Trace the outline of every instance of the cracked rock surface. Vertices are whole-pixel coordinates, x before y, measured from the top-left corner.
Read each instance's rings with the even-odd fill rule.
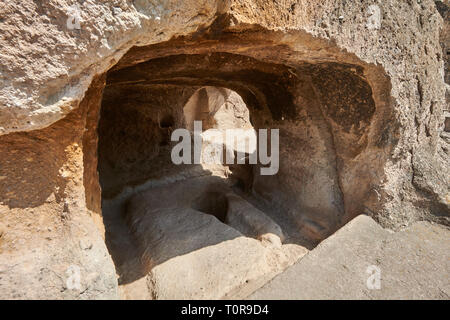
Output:
[[[218,176],[232,187],[222,196],[232,193],[252,214],[235,216],[235,229],[217,218],[197,214],[209,199],[184,212],[195,221],[211,220],[211,227],[233,235],[254,252],[267,252],[266,244],[299,245],[312,251],[293,268],[326,249],[326,240],[338,239],[351,227],[357,240],[366,231],[386,247],[374,249],[385,266],[401,279],[399,265],[394,264],[396,255],[418,272],[417,294],[426,297],[448,297],[448,289],[427,259],[435,262],[437,270],[448,266],[437,253],[446,248],[450,213],[450,162],[448,58],[449,38],[448,1],[383,1],[309,0],[268,1],[264,0],[159,0],[65,1],[2,0],[0,7],[0,298],[100,299],[126,297],[155,298],[155,287],[167,280],[161,264],[156,282],[141,271],[140,252],[133,241],[146,244],[145,231],[133,235],[123,207],[132,195],[160,186],[160,182],[185,184],[185,193],[189,193],[189,180]],[[210,126],[249,125],[256,129],[280,129],[280,168],[276,176],[261,176],[259,166],[238,165],[229,167],[175,166],[170,161],[170,133],[186,126],[194,117]],[[254,285],[241,286],[247,271],[241,263],[239,282],[220,279],[225,287],[208,291],[213,297],[246,297],[270,279],[264,271]],[[200,112],[185,113],[184,107],[191,101],[205,98],[230,108],[223,118]],[[366,292],[357,286],[358,297],[416,297],[412,286],[385,287],[386,291]],[[157,289],[161,296],[209,297],[187,285],[184,290]],[[260,270],[276,270],[278,261],[255,256]],[[345,282],[354,273],[342,271],[337,264],[328,270]],[[335,257],[344,260],[355,255],[344,242],[342,256]],[[430,274],[439,292],[425,285]],[[240,246],[225,240],[226,252]],[[189,257],[181,254],[179,263],[189,263]],[[215,204],[219,210],[223,202],[220,196]],[[323,292],[310,291],[311,296],[320,296]],[[244,102],[247,109],[236,108]],[[379,226],[367,220],[369,215]],[[371,241],[361,240],[363,247]]]

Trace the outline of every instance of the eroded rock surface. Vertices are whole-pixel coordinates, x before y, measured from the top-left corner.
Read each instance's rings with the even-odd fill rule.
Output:
[[[450,283],[448,277],[450,270],[449,256],[450,246],[448,239],[448,229],[425,222],[419,222],[400,232],[394,233],[384,229],[371,219],[360,215],[322,243],[285,272],[275,278],[248,298],[253,299],[411,299],[450,299]],[[373,276],[380,275],[379,282]]]
[[[132,232],[124,222],[122,202],[137,192],[166,183],[173,183],[217,174],[241,190],[239,196],[278,225],[289,244],[302,244],[310,249],[360,214],[368,214],[384,227],[397,231],[423,220],[449,225],[450,202],[450,139],[446,130],[446,85],[448,58],[448,1],[362,1],[254,0],[158,1],[130,0],[98,1],[3,1],[0,9],[0,296],[7,298],[117,298],[119,282],[127,297],[152,298],[146,270],[141,270],[139,252],[113,253],[134,247]],[[276,176],[258,176],[259,166],[216,167],[175,166],[170,162],[171,131],[187,126],[183,108],[197,91],[205,89],[219,106],[222,100],[215,90],[231,90],[235,98],[248,107],[248,120],[254,128],[280,129],[280,169]],[[71,265],[80,265],[81,285],[72,290],[66,286]],[[252,291],[233,284],[211,295],[246,296]],[[212,121],[221,125],[248,125],[246,112],[243,121]],[[261,249],[258,240],[243,238],[249,247]],[[168,297],[176,294],[161,288],[161,296]],[[199,296],[208,297],[186,286],[186,296],[195,291]],[[189,255],[180,255],[180,264],[190,260]],[[236,247],[230,239],[227,249]],[[278,229],[273,232],[282,241]]]
[[[135,195],[128,200],[125,214],[141,258],[141,276],[136,278],[130,277],[129,269],[122,284],[126,295],[131,298],[150,297],[157,299],[175,299],[236,298],[255,290],[268,280],[302,257],[308,250],[302,246],[293,244],[281,245],[285,238],[280,227],[266,215],[232,192],[231,186],[225,183],[218,176],[191,178],[187,181],[151,188]],[[147,286],[139,287],[138,282],[144,277]]]

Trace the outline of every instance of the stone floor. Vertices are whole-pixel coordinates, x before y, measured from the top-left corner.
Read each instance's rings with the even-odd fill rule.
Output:
[[[250,299],[393,299],[450,299],[450,234],[447,228],[425,222],[418,222],[399,232],[394,233],[381,228],[377,223],[367,216],[359,216],[353,220],[306,255],[299,261],[248,297]]]
[[[289,232],[284,232],[278,223],[234,191],[234,187],[221,177],[215,176],[198,176],[184,181],[172,182],[157,186],[135,193],[125,201],[117,203],[105,201],[103,209],[108,232],[107,237],[108,245],[115,262],[120,278],[119,282],[123,297],[129,299],[233,299],[244,298],[291,265],[309,251],[303,245],[293,242]]]

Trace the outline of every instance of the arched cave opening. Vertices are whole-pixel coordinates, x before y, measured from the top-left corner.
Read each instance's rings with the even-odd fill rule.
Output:
[[[285,259],[277,265],[278,272],[304,254],[299,248],[309,250],[367,208],[374,198],[373,187],[380,178],[381,161],[368,169],[366,160],[374,155],[374,146],[382,150],[387,144],[379,130],[383,125],[383,115],[378,114],[372,89],[362,66],[332,62],[313,63],[300,61],[295,64],[234,53],[230,49],[223,52],[184,48],[161,53],[171,45],[162,44],[143,49],[133,49],[107,73],[98,123],[98,170],[102,196],[102,213],[106,231],[106,241],[120,277],[119,282],[132,297],[138,282],[149,278],[158,294],[149,298],[178,297],[180,290],[189,296],[201,296],[197,289],[189,287],[178,288],[176,284],[165,282],[178,260],[195,258],[211,267],[211,261],[202,256],[203,251],[237,241],[252,242],[238,245],[244,252],[247,246],[258,246],[258,250],[281,250]],[[266,129],[279,129],[279,169],[276,175],[260,175],[261,164],[244,164],[222,165],[189,164],[175,165],[171,159],[171,151],[176,142],[170,140],[172,132],[181,127],[193,132],[193,120],[201,121],[204,131],[237,128],[253,130]],[[245,284],[250,280],[239,278],[239,274],[248,274],[245,268],[251,267],[251,255],[238,261],[247,267],[230,269],[238,274],[237,279]],[[239,257],[238,248],[220,250]],[[271,273],[261,266],[261,273],[253,276],[259,278]],[[259,259],[267,254],[261,253],[254,258]],[[202,279],[210,283],[218,280]]]

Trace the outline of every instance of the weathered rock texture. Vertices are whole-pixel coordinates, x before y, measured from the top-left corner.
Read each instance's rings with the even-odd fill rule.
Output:
[[[255,201],[294,222],[289,226],[312,242],[321,241],[357,215],[368,214],[384,226],[397,230],[418,220],[432,220],[448,225],[450,208],[449,180],[450,172],[449,143],[444,132],[445,87],[442,42],[443,20],[433,1],[328,1],[289,0],[278,2],[260,0],[150,1],[141,0],[89,1],[72,8],[76,1],[41,2],[4,0],[0,9],[0,229],[0,294],[4,297],[58,297],[93,298],[116,297],[117,282],[112,272],[114,266],[102,238],[105,228],[102,220],[101,197],[111,198],[133,186],[174,173],[166,152],[170,146],[167,138],[172,129],[184,125],[183,108],[194,92],[204,86],[224,87],[235,91],[246,102],[254,128],[280,128],[280,170],[276,176],[259,176],[255,167],[247,189]],[[64,289],[66,267],[74,264],[82,268],[83,290]],[[34,282],[40,280],[50,285],[44,290]],[[90,245],[77,245],[86,236]],[[379,11],[380,21],[373,14]]]
[[[305,257],[281,275],[276,277],[262,288],[251,295],[249,299],[406,299],[450,299],[450,284],[447,276],[450,271],[449,254],[448,229],[425,222],[418,222],[400,232],[393,233],[383,229],[367,216],[359,216],[323,242]],[[379,282],[374,278],[379,275]]]
[[[103,84],[102,79],[96,79],[79,108],[68,116],[47,128],[42,130],[23,133],[15,133],[2,136],[0,145],[2,181],[0,187],[1,202],[0,209],[0,223],[2,231],[0,238],[0,299],[113,299],[118,297],[116,274],[100,231],[103,224],[99,215],[89,210],[90,206],[85,196],[90,189],[83,186],[83,155],[86,151],[83,136],[88,111],[91,101],[91,92]]]
[[[148,295],[158,299],[218,299],[233,295],[233,297],[245,287],[256,289],[260,284],[261,279],[270,279],[293,263],[307,252],[306,248],[290,244],[280,245],[284,237],[279,226],[262,212],[238,196],[219,177],[200,177],[173,184],[152,188],[134,196],[129,200],[126,211],[128,222],[142,252],[143,270],[147,283]]]

